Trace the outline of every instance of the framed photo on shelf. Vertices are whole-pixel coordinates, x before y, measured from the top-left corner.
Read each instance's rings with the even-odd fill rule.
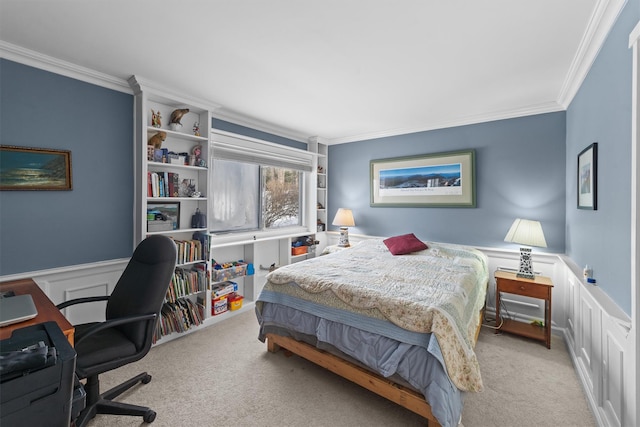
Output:
[[[0,145],[0,190],[72,190],[71,150],[46,149]]]
[[[475,150],[470,150],[375,160],[370,161],[370,206],[375,207],[476,207],[475,184]]]
[[[180,227],[180,202],[147,202],[147,232],[158,231],[165,231],[178,230]]]
[[[598,143],[593,143],[580,152],[578,156],[577,175],[577,209],[597,210],[597,171],[598,167],[597,156]]]

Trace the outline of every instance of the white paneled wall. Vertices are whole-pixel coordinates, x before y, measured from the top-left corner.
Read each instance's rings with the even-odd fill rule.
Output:
[[[106,262],[79,265],[63,268],[39,271],[17,275],[5,276],[0,277],[1,282],[26,278],[32,278],[51,300],[56,304],[75,298],[110,295],[128,262],[128,258]],[[63,310],[66,318],[73,324],[104,320],[105,301],[69,307]]]
[[[635,351],[630,318],[623,312],[596,286],[585,284],[579,279],[577,268],[570,260],[562,259],[565,269],[565,278],[564,283],[567,302],[564,312],[565,322],[564,337],[578,374],[584,386],[588,400],[593,410],[599,425],[606,426],[636,426],[635,413],[636,398],[628,381],[635,377]]]

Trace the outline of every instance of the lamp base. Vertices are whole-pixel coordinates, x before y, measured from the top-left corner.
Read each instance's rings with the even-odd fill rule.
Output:
[[[340,227],[340,236],[339,241],[337,246],[342,247],[350,247],[350,245],[348,237],[348,228],[346,227]]]
[[[535,277],[532,267],[532,259],[531,252],[532,252],[531,248],[527,248],[521,247],[520,250],[520,263],[519,270],[516,276],[520,278],[534,279]]]

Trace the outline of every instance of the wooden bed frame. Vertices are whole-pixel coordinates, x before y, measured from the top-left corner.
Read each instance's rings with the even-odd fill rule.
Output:
[[[289,356],[293,353],[314,363],[379,395],[427,419],[429,426],[441,427],[431,411],[431,407],[422,394],[409,388],[405,387],[364,368],[325,351],[319,349],[309,344],[291,338],[273,334],[267,334],[267,348],[269,352],[275,353],[281,348],[285,350],[285,355]],[[475,337],[476,343],[481,329],[484,310],[481,310],[479,322]]]

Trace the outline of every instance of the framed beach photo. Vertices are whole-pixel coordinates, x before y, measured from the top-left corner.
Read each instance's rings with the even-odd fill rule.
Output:
[[[370,161],[370,206],[375,207],[395,206],[418,207],[476,207],[475,186],[475,150],[468,150],[395,158],[374,160]]]
[[[71,150],[46,149],[0,145],[0,190],[72,190]]]
[[[597,210],[597,171],[598,167],[597,156],[598,143],[593,143],[578,154],[577,164],[577,209]]]
[[[180,202],[147,202],[147,232],[179,230],[180,226]]]

